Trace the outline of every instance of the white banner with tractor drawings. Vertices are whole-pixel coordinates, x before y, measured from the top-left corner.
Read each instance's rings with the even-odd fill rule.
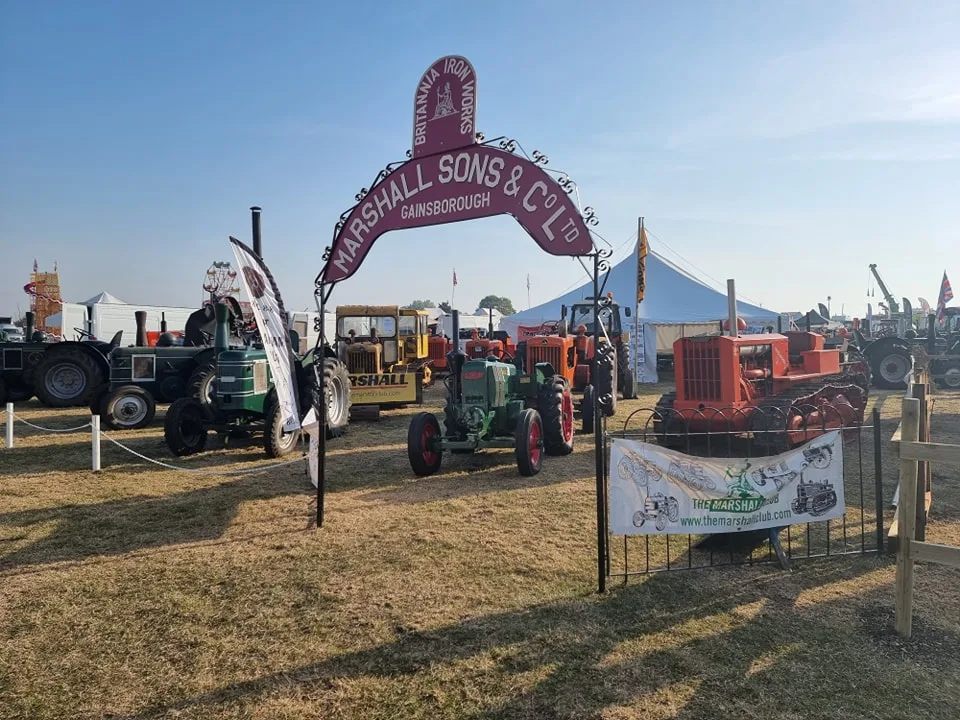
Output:
[[[613,439],[611,445],[609,496],[609,526],[612,533],[620,535],[708,534],[764,529],[842,517],[845,511],[842,440],[840,430],[834,430],[781,455],[755,458],[703,458],[691,456],[648,443],[625,439]]]

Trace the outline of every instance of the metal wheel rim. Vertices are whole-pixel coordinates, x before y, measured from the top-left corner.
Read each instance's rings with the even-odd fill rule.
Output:
[[[944,375],[943,381],[946,386],[955,389],[960,388],[960,368],[949,368]]]
[[[75,398],[82,394],[86,386],[86,379],[84,374],[74,363],[62,362],[53,366],[46,375],[45,386],[48,392],[55,397],[65,400]]]
[[[141,397],[134,395],[123,395],[114,405],[114,418],[118,424],[128,426],[134,425],[144,420],[148,412],[147,404]]]
[[[300,435],[297,431],[287,432],[281,430],[281,434],[279,438],[278,444],[280,448],[286,450],[293,446]]]
[[[331,426],[338,426],[343,424],[343,416],[346,411],[344,407],[344,403],[341,401],[345,394],[342,379],[336,376],[332,376],[330,384],[330,391],[327,396],[327,407],[328,421]]]
[[[884,380],[890,382],[902,382],[909,371],[909,362],[901,355],[892,355],[885,358],[880,367],[880,373]]]

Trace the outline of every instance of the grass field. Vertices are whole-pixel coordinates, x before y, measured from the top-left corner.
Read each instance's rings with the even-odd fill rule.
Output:
[[[312,489],[301,465],[234,477],[160,469],[103,442],[103,473],[89,472],[89,434],[41,434],[18,423],[15,449],[0,452],[0,718],[497,718],[952,718],[960,717],[960,571],[919,565],[913,639],[904,643],[892,631],[894,565],[889,557],[858,556],[796,562],[789,573],[770,565],[657,574],[596,595],[596,535],[592,444],[580,436],[574,456],[548,459],[540,476],[520,478],[509,452],[447,458],[441,474],[418,480],[409,470],[404,443],[411,409],[389,413],[380,424],[351,425],[348,435],[331,443],[326,524],[316,530]],[[112,435],[143,455],[194,468],[244,469],[267,463],[255,441],[175,461],[163,445],[160,411],[157,427]],[[955,469],[937,468],[929,540],[960,545],[960,490]],[[939,393],[934,420],[935,440],[960,442],[960,395]],[[54,411],[30,402],[17,409],[25,419],[51,428],[83,423],[82,409]],[[896,427],[900,396],[874,392],[870,402],[881,404],[886,439]],[[885,493],[888,503],[896,482],[896,465],[885,441]],[[651,406],[664,387],[656,387],[618,413]],[[427,405],[440,406],[439,388],[428,393]]]

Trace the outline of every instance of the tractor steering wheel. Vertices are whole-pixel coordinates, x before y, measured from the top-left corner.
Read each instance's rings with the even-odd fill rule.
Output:
[[[91,339],[94,338],[93,334],[85,330],[80,328],[74,327],[74,331],[79,334],[81,340],[86,337]]]

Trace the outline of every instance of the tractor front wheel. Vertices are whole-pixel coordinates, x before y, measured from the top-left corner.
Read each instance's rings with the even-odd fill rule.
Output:
[[[563,376],[557,375],[539,388],[537,407],[540,413],[544,431],[544,450],[548,455],[563,456],[570,454],[574,448],[574,431],[573,402],[570,390]]]
[[[166,412],[164,427],[164,439],[171,452],[179,457],[200,452],[205,449],[207,437],[207,430],[204,426],[204,411],[199,401],[194,398],[180,398],[172,403]]]
[[[156,405],[152,395],[141,387],[134,385],[127,385],[119,388],[102,397],[99,401],[100,413],[104,422],[109,428],[117,430],[128,430],[146,427],[152,422],[156,411]],[[91,400],[91,410],[94,405]]]
[[[408,456],[413,472],[419,476],[428,476],[439,470],[442,462],[442,451],[435,448],[435,443],[439,441],[441,435],[439,422],[435,416],[430,413],[422,412],[415,415],[409,427],[407,443],[408,447]]]
[[[543,425],[540,415],[537,411],[531,408],[527,408],[520,413],[515,436],[516,444],[515,452],[519,472],[523,476],[529,477],[539,473],[542,466],[544,439]]]
[[[632,367],[622,367],[621,390],[623,399],[628,400],[632,400],[637,398],[636,386],[634,373]]]
[[[279,402],[274,394],[272,401],[267,404],[263,438],[264,448],[268,458],[279,458],[289,453],[295,448],[300,436],[300,431],[285,432],[283,425],[283,412]]]

